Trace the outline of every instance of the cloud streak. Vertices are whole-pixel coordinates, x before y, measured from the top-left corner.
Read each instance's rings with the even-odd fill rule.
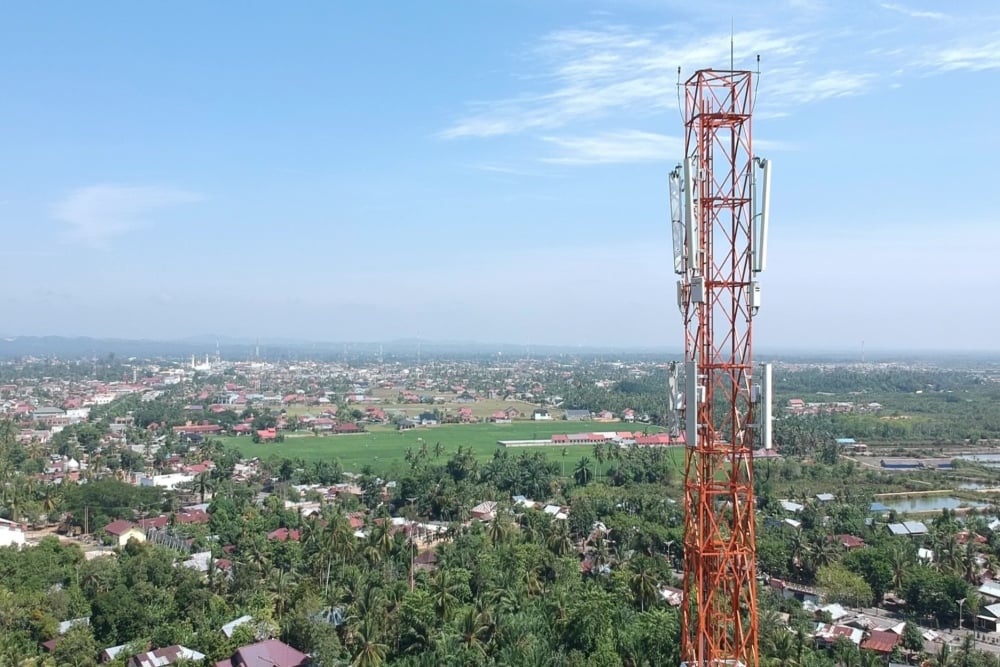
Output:
[[[593,136],[575,137],[545,137],[544,141],[560,149],[560,154],[552,157],[543,158],[544,162],[568,165],[585,165],[676,160],[677,156],[683,154],[684,146],[682,138],[635,130],[622,130]]]
[[[930,11],[914,10],[899,4],[893,3],[883,3],[879,5],[884,9],[903,14],[912,18],[919,18],[935,20],[944,20],[949,17],[945,14],[940,12]]]
[[[132,186],[108,184],[103,184],[77,188],[53,207],[53,217],[67,226],[68,237],[93,247],[105,247],[112,239],[148,225],[158,212],[167,208],[203,200],[202,196],[192,192],[171,188],[152,186]]]
[[[526,81],[540,90],[503,99],[468,104],[468,114],[439,134],[446,139],[469,137],[485,138],[539,131],[551,132],[577,123],[595,121],[621,114],[642,117],[678,107],[678,67],[689,73],[707,63],[729,63],[731,40],[737,45],[733,55],[738,66],[749,66],[757,53],[767,53],[769,67],[762,83],[771,106],[789,107],[863,91],[874,81],[876,74],[835,69],[815,74],[802,63],[815,49],[815,35],[806,33],[791,35],[770,30],[759,30],[691,37],[675,32],[637,32],[623,27],[564,30],[549,33],[527,56],[540,74]]]
[[[680,102],[678,66],[684,79],[696,70],[708,66],[728,67],[731,55],[736,69],[757,69],[757,54],[762,54],[755,115],[759,119],[784,118],[807,106],[899,87],[905,78],[935,73],[1000,69],[1000,45],[994,19],[967,12],[949,15],[876,0],[870,11],[860,14],[837,4],[785,2],[768,10],[777,18],[765,27],[747,29],[731,34],[718,28],[716,16],[698,16],[650,29],[600,23],[548,32],[521,55],[522,70],[511,74],[521,87],[518,93],[497,99],[468,102],[459,117],[437,135],[446,140],[524,136],[540,143],[535,159],[548,164],[585,165],[660,160],[665,137],[632,129],[661,126],[664,112],[676,113]],[[902,31],[901,22],[912,26]]]

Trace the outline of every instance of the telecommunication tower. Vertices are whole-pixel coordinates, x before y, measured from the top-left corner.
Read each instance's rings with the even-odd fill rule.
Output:
[[[754,383],[752,360],[752,321],[760,305],[759,273],[765,269],[771,162],[754,156],[752,146],[753,72],[699,70],[684,83],[685,160],[670,173],[670,186],[674,271],[680,275],[676,294],[685,325],[684,383],[670,396],[670,403],[683,409],[686,440],[684,555],[681,658],[686,667],[758,667],[753,456],[756,447],[770,448],[770,365],[764,365],[758,382]]]

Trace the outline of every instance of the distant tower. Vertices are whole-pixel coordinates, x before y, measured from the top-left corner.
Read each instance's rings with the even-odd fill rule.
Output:
[[[770,164],[753,156],[751,138],[752,72],[699,70],[684,84],[685,160],[670,174],[675,273],[679,273],[678,302],[686,326],[683,400],[686,442],[684,560],[681,661],[689,667],[759,667],[753,473],[753,453],[758,430],[762,446],[768,446],[770,424],[756,421],[761,401],[768,400],[770,369],[765,369],[763,389],[752,381],[751,322],[761,303],[757,275],[765,266]],[[671,387],[671,405],[679,404],[676,379]],[[757,171],[762,171],[761,188],[757,187]]]

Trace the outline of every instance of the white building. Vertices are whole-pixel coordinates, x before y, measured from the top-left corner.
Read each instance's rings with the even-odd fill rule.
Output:
[[[4,519],[0,519],[0,547],[4,547],[15,546],[20,547],[25,544],[25,535],[23,530],[18,524]]]
[[[157,487],[164,488],[168,490],[174,490],[177,485],[193,481],[196,475],[185,473],[170,473],[168,474],[156,475],[150,476],[142,475],[138,477],[139,486],[146,487]]]

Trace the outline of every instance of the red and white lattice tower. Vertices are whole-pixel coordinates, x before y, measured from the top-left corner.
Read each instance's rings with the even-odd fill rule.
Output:
[[[759,306],[759,288],[756,277],[765,265],[770,163],[753,156],[751,126],[753,101],[752,72],[700,70],[684,83],[685,160],[670,175],[675,271],[682,276],[678,284],[678,303],[686,323],[684,392],[672,394],[671,403],[684,411],[686,450],[684,557],[684,602],[682,608],[682,662],[689,667],[758,667],[753,456],[755,447],[770,447],[770,367],[765,367],[758,385],[752,379],[752,320]]]

